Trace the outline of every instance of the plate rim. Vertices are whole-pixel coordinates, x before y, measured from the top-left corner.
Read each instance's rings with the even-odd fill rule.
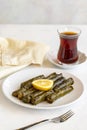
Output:
[[[79,101],[77,100],[81,100],[79,99],[83,96],[84,92],[84,84],[83,83],[79,78],[72,74],[67,72],[65,72],[62,70],[60,71],[60,70],[52,68],[27,68],[29,69],[25,69],[17,72],[13,74],[12,74],[6,78],[2,84],[2,89],[4,96],[12,102],[20,106],[21,106],[32,109],[46,109],[44,110],[52,109],[50,110],[55,109],[57,109],[65,107],[70,106],[77,102]],[[17,102],[12,99],[15,98],[14,96],[11,100],[11,97],[10,99],[8,95],[6,95],[5,86],[4,85],[7,80],[11,77],[23,71],[24,72],[25,71],[29,71],[27,70],[32,71],[31,69],[36,70],[40,69],[38,70],[45,70],[43,69],[47,70],[45,69],[54,70],[58,70],[58,71],[64,73],[65,74],[69,74],[69,75],[74,77],[75,78],[79,81],[80,81],[82,89],[82,91],[79,97],[75,99],[75,100],[63,105],[48,107],[50,106],[46,106],[44,107],[45,106],[41,106],[35,105],[35,106],[30,104],[26,104],[22,102],[19,104],[19,101]]]

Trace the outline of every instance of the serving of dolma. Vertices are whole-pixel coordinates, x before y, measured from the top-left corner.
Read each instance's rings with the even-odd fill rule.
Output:
[[[23,102],[29,104],[36,105],[44,101],[46,101],[48,103],[52,103],[56,100],[71,92],[74,89],[72,85],[74,84],[74,81],[72,77],[67,78],[63,76],[63,74],[62,73],[56,74],[58,73],[54,72],[52,73],[47,76],[43,75],[44,74],[31,78],[33,79],[30,79],[20,84],[20,88],[19,89],[12,92],[12,97],[13,95],[16,99],[17,98]],[[35,89],[32,84],[33,81],[38,79],[48,79],[53,80],[53,85],[51,89],[47,91],[43,91]]]

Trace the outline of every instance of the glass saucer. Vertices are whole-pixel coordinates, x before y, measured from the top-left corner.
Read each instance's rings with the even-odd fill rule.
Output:
[[[49,61],[55,65],[61,68],[66,69],[70,69],[76,67],[81,64],[85,62],[87,60],[87,56],[83,53],[79,51],[78,53],[79,57],[77,62],[70,64],[61,63],[57,58],[57,51],[55,51],[51,50],[48,54],[47,56]]]

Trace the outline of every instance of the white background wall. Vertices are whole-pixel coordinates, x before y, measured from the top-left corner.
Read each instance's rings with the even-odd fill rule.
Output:
[[[18,23],[37,24],[87,24],[87,0],[0,0],[0,23],[14,23],[14,24]]]

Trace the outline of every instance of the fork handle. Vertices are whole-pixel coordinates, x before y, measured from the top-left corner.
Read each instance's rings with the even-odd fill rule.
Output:
[[[49,121],[49,119],[45,119],[45,120],[40,121],[26,126],[22,127],[18,129],[15,130],[24,130],[33,126],[39,124],[43,122]]]

